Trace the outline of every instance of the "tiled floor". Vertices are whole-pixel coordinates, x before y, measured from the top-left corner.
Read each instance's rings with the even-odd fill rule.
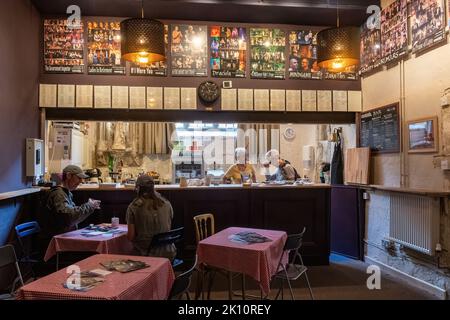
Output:
[[[394,274],[381,273],[381,290],[369,290],[366,285],[366,281],[369,276],[366,272],[368,264],[361,261],[357,261],[336,255],[331,255],[329,266],[317,266],[308,268],[308,275],[316,301],[317,300],[377,300],[381,299],[386,300],[414,300],[419,299],[424,300],[437,299],[437,298],[421,290],[411,286],[396,278]],[[227,281],[224,276],[217,274],[211,294],[211,299],[228,299],[228,288]],[[293,283],[295,298],[299,300],[309,300],[310,296],[306,284],[304,277],[302,277]],[[258,295],[260,294],[253,280],[247,278],[247,293]],[[240,278],[236,278],[233,285],[236,292],[240,292]],[[290,299],[290,295],[286,284],[284,299]],[[271,291],[269,298],[272,299],[275,295],[277,291],[277,287]],[[196,283],[194,275],[191,287],[193,292]],[[235,299],[242,299],[236,296]]]

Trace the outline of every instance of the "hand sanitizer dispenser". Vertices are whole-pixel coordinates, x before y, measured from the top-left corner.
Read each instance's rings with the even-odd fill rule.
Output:
[[[26,138],[26,177],[39,177],[44,174],[43,170],[44,166],[44,145],[43,140],[36,139],[30,138]]]

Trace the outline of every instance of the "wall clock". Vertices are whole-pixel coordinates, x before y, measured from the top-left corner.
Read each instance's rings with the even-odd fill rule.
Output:
[[[205,81],[199,85],[198,92],[199,97],[202,101],[207,103],[211,103],[215,101],[219,98],[220,94],[220,90],[219,86],[215,83],[211,81]]]
[[[286,128],[283,134],[284,138],[287,140],[292,140],[294,139],[296,135],[295,130],[291,127],[287,127],[289,128]]]

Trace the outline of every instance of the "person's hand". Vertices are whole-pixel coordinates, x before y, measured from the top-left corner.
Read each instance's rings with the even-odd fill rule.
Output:
[[[88,203],[95,209],[100,209],[101,200],[100,202],[100,200],[96,200],[89,198]]]

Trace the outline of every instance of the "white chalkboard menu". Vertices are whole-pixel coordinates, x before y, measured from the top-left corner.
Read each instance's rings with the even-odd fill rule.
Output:
[[[384,107],[368,111],[361,114],[359,138],[360,147],[370,147],[372,153],[395,153],[400,151],[400,144],[399,107],[398,103],[390,105]]]

